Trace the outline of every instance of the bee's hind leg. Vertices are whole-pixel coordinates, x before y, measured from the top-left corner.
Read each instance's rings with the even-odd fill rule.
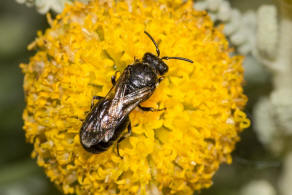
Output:
[[[127,137],[131,135],[132,131],[131,122],[129,122],[128,127],[128,133],[127,134],[122,136],[117,142],[117,155],[122,159],[124,158],[120,155],[119,150],[119,143]]]

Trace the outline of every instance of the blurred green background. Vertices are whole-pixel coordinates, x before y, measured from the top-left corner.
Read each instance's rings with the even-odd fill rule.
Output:
[[[45,30],[48,26],[45,16],[38,13],[35,8],[29,8],[22,4],[18,4],[13,0],[1,0],[0,3],[0,155],[0,195],[34,195],[61,194],[45,175],[42,169],[37,166],[35,162],[30,156],[33,146],[25,142],[25,137],[23,129],[22,112],[25,105],[23,92],[22,88],[23,76],[19,67],[19,63],[27,62],[34,52],[29,52],[26,48],[28,44],[34,40],[37,30]],[[241,133],[242,140],[237,145],[236,149],[233,153],[233,161],[232,165],[222,165],[214,179],[214,185],[210,188],[195,194],[215,194],[219,195],[238,194],[239,189],[251,180],[264,178],[276,187],[277,179],[281,170],[281,164],[279,160],[275,158],[260,144],[252,127]],[[260,97],[269,93],[271,89],[271,84],[267,76],[266,79],[257,82],[247,81],[245,85],[245,90],[249,100],[246,111],[251,114],[253,106]],[[249,9],[256,9],[263,2],[262,0],[252,1],[243,1],[235,0],[231,1],[232,5],[242,10]],[[249,113],[251,120],[253,120],[252,115]]]
[[[1,0],[0,3],[0,155],[0,195],[34,195],[59,194],[58,190],[49,181],[42,170],[36,165],[35,161],[31,159],[30,155],[33,145],[26,143],[24,132],[22,128],[23,123],[22,118],[22,114],[25,104],[22,86],[23,80],[23,76],[18,65],[23,62],[28,62],[29,58],[34,52],[28,52],[26,48],[28,44],[34,40],[37,30],[47,28],[47,25],[45,16],[38,14],[36,10],[17,3],[15,0]]]

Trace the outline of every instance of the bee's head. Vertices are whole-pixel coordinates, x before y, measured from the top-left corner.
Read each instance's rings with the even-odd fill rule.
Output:
[[[164,63],[162,59],[156,56],[151,53],[145,53],[142,60],[147,63],[155,69],[159,75],[163,75],[168,71],[168,67],[166,63]]]
[[[193,61],[186,58],[178,57],[166,57],[168,56],[162,57],[160,59],[160,51],[157,44],[148,32],[144,31],[144,32],[152,41],[156,48],[157,56],[151,53],[145,53],[142,60],[147,63],[151,65],[160,75],[164,75],[168,70],[168,68],[167,64],[163,62],[163,60],[174,59],[183,60],[188,62],[193,63]]]

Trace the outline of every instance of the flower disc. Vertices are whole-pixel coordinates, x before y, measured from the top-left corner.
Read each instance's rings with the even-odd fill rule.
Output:
[[[238,133],[249,125],[249,121],[241,110],[246,102],[242,87],[243,77],[242,58],[237,56],[231,57],[228,43],[220,29],[214,27],[209,17],[205,12],[193,10],[191,2],[183,4],[179,2],[138,1],[134,0],[113,2],[93,1],[88,4],[76,3],[67,6],[64,11],[53,20],[49,21],[51,26],[44,34],[40,33],[36,41],[28,47],[38,49],[28,64],[20,65],[25,75],[24,84],[27,105],[23,115],[25,123],[24,128],[28,142],[34,143],[33,157],[37,159],[38,165],[44,168],[49,178],[63,189],[64,193],[91,194],[168,194],[172,193],[191,194],[193,191],[208,187],[212,184],[212,177],[222,162],[231,162],[230,154],[239,138]],[[167,110],[158,112],[144,112],[136,108],[130,115],[133,133],[120,143],[120,153],[123,159],[117,155],[115,144],[103,153],[97,154],[87,153],[80,143],[79,133],[82,122],[90,108],[92,96],[105,96],[112,86],[111,77],[117,71],[121,72],[129,65],[134,63],[134,57],[141,59],[145,52],[156,53],[155,47],[149,38],[144,34],[144,30],[150,33],[159,45],[161,56],[178,56],[194,60],[193,64],[179,60],[165,60],[170,69],[151,97],[141,105],[156,108],[167,108]]]

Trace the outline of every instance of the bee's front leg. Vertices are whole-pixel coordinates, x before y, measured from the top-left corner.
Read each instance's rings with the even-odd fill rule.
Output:
[[[159,77],[158,82],[159,83],[165,78],[163,77]]]

